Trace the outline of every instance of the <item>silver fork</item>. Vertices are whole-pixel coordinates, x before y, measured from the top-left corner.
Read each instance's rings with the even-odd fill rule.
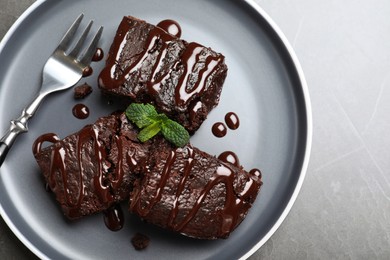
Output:
[[[103,28],[101,26],[86,49],[81,54],[81,50],[90,30],[93,22],[91,20],[75,44],[72,50],[70,49],[77,30],[84,16],[82,13],[74,22],[63,37],[58,46],[49,58],[43,68],[42,80],[42,84],[39,92],[35,99],[23,110],[20,117],[12,121],[9,129],[5,135],[0,140],[0,166],[1,166],[10,148],[19,134],[28,131],[27,122],[35,113],[43,99],[51,93],[70,88],[76,84],[82,77],[83,72],[89,65],[95,52],[102,33]]]

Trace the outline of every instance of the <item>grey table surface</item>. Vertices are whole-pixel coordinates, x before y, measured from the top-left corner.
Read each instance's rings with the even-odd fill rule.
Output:
[[[311,158],[305,181],[300,194],[290,213],[281,226],[265,245],[249,259],[390,259],[390,117],[390,0],[350,0],[336,1],[306,0],[255,0],[259,5],[270,15],[283,31],[295,50],[304,70],[311,96],[313,115],[313,142]],[[14,236],[2,219],[0,225],[0,259],[34,259],[34,255]],[[30,0],[0,0],[0,40],[13,23],[34,1]]]

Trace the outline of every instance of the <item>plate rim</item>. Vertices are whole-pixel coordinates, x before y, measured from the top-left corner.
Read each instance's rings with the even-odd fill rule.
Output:
[[[273,36],[280,41],[281,45],[288,54],[296,71],[302,92],[302,98],[303,98],[306,123],[306,145],[301,167],[300,173],[293,192],[290,197],[283,211],[270,230],[248,251],[241,257],[238,259],[246,259],[252,255],[264,245],[279,228],[288,215],[296,200],[302,187],[307,171],[309,163],[312,145],[313,126],[312,115],[312,111],[309,91],[302,67],[294,50],[287,38],[279,27],[260,5],[253,0],[244,0],[244,2],[266,21],[270,27]],[[25,236],[16,226],[6,212],[0,203],[0,214],[6,224],[19,240],[34,254],[41,259],[50,259],[30,241]],[[9,40],[25,19],[29,16],[39,7],[48,0],[37,0],[23,12],[6,33],[0,43],[0,53],[2,52]]]
[[[306,145],[300,172],[299,177],[293,192],[281,215],[280,215],[273,226],[260,241],[256,244],[244,255],[239,259],[246,259],[252,255],[263,246],[278,229],[286,218],[294,204],[298,196],[303,184],[307,171],[309,163],[312,145],[313,126],[311,104],[309,91],[302,67],[296,54],[292,46],[283,32],[270,16],[253,0],[243,0],[247,4],[257,12],[269,25],[276,37],[278,38],[289,55],[296,70],[297,75],[301,85],[302,93],[306,115]]]
[[[0,214],[4,221],[16,237],[34,254],[41,259],[50,259],[46,255],[31,242],[25,236],[14,223],[8,215],[4,209],[2,204],[0,202]],[[13,36],[15,32],[26,18],[34,12],[37,8],[43,4],[47,0],[36,0],[33,4],[26,9],[12,25],[6,33],[3,38],[0,42],[0,53],[2,53],[9,39]]]

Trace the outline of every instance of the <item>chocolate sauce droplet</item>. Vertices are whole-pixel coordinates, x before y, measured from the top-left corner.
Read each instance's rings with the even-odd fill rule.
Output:
[[[212,131],[213,135],[219,138],[223,137],[225,136],[227,132],[227,128],[226,127],[223,123],[219,122],[215,123],[212,127]]]
[[[60,140],[58,136],[56,134],[52,133],[47,133],[38,137],[33,144],[32,149],[33,154],[35,155],[41,152],[42,147],[43,143],[48,142],[53,144],[59,141]]]
[[[83,104],[77,104],[73,107],[72,112],[73,114],[76,118],[81,119],[86,119],[89,115],[89,108]]]
[[[221,153],[218,157],[221,161],[232,164],[237,167],[241,167],[240,166],[239,160],[237,156],[234,152],[230,151],[226,151],[222,153]]]
[[[233,130],[237,129],[239,127],[240,123],[238,116],[233,112],[230,112],[225,115],[225,121],[228,127]]]
[[[251,170],[250,169],[249,174],[256,176],[261,179],[262,178],[262,174],[260,170],[255,168]]]
[[[88,66],[83,70],[82,76],[85,77],[87,77],[91,75],[92,75],[93,71],[92,67]]]
[[[104,211],[103,210],[104,218],[104,222],[107,228],[111,230],[112,231],[117,231],[123,228],[124,221],[124,217],[122,209],[119,204],[117,204]]]
[[[181,28],[179,24],[176,21],[168,19],[167,20],[163,20],[156,25],[170,34],[179,38],[180,38],[181,34]]]
[[[92,59],[92,61],[97,62],[97,61],[101,61],[103,59],[104,55],[104,53],[102,49],[101,48],[97,48],[95,53]]]

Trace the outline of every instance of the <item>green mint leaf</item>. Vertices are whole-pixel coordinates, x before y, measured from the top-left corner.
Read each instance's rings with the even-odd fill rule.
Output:
[[[190,138],[189,134],[185,128],[181,125],[173,120],[167,119],[168,120],[164,120],[161,124],[161,131],[164,137],[169,141],[178,147],[181,147],[188,143]]]
[[[155,116],[154,116],[150,118],[155,122],[163,122],[167,120],[169,120],[169,119],[166,115],[162,113],[163,114],[158,114]]]
[[[128,106],[125,112],[126,115],[130,121],[137,125],[137,127],[141,129],[137,137],[141,142],[145,142],[157,134],[161,131],[164,137],[169,141],[178,147],[183,146],[188,143],[190,138],[189,134],[185,128],[178,123],[170,119],[164,114],[158,114],[156,110],[153,105],[149,104],[143,104],[133,103]]]
[[[141,130],[138,135],[138,139],[142,142],[144,142],[148,140],[160,132],[161,128],[161,122],[154,122]]]
[[[156,122],[155,118],[159,115],[158,114],[155,109],[153,105],[149,104],[143,104],[133,103],[128,106],[128,107],[125,112],[128,119],[138,126],[136,127],[142,128],[146,127]]]

